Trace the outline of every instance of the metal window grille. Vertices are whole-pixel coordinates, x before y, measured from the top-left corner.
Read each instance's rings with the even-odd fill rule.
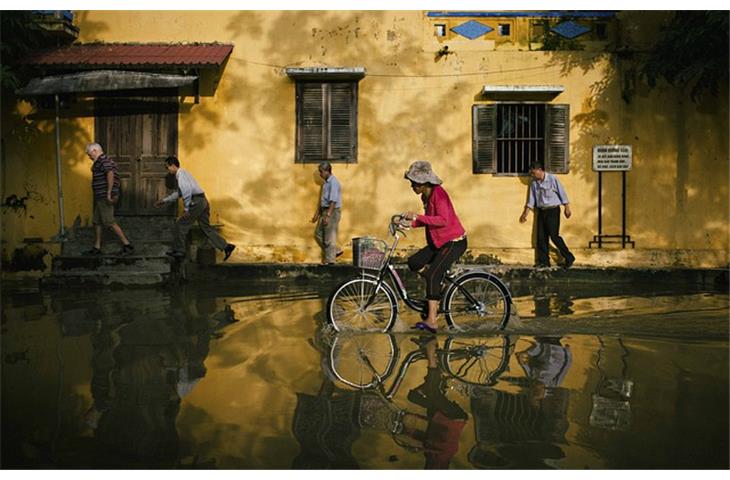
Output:
[[[530,164],[536,161],[545,162],[545,104],[499,104],[497,112],[497,172],[503,174],[528,174]]]

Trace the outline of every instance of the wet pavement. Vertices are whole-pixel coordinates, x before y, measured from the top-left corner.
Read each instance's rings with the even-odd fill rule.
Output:
[[[524,283],[512,286],[518,314],[503,335],[467,336],[440,334],[433,341],[407,331],[417,316],[404,311],[392,334],[336,335],[323,325],[326,297],[331,284],[284,282],[210,288],[188,285],[174,289],[87,290],[73,289],[50,291],[4,284],[2,294],[2,468],[238,468],[253,469],[326,468],[412,469],[429,468],[728,468],[728,289],[649,284],[628,286]]]

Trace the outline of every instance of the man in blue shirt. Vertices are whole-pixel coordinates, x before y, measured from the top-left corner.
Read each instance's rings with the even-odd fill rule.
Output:
[[[321,192],[318,208],[311,221],[317,224],[315,235],[317,242],[323,250],[325,255],[324,264],[335,264],[335,258],[341,255],[342,251],[337,248],[336,244],[342,204],[342,196],[340,183],[332,173],[332,165],[325,161],[320,163],[318,169],[320,177],[324,180],[324,182]]]
[[[537,267],[550,267],[548,238],[553,242],[565,260],[564,268],[569,268],[574,263],[575,258],[559,234],[560,222],[560,205],[564,205],[564,213],[566,218],[570,218],[572,214],[569,204],[567,194],[556,176],[545,171],[541,162],[534,162],[530,167],[530,174],[533,178],[529,187],[528,200],[520,219],[520,223],[524,223],[530,210],[537,209]]]

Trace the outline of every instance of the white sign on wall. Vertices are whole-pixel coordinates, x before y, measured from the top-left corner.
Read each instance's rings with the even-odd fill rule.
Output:
[[[632,164],[632,145],[594,145],[593,150],[593,171],[626,171],[631,170]]]

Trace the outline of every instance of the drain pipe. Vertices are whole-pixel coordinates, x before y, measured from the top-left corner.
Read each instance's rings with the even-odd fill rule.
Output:
[[[55,97],[55,117],[56,163],[57,180],[59,213],[59,228],[58,241],[65,241],[64,213],[64,209],[62,185],[61,158],[60,147],[60,122],[59,117],[60,113],[59,96],[56,92]]]

